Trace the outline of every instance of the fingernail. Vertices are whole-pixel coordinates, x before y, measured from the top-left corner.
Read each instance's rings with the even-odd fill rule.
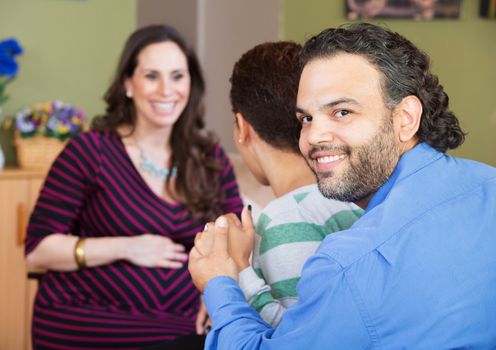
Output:
[[[216,226],[222,228],[226,228],[227,226],[227,221],[225,217],[222,216],[220,217],[216,220]]]
[[[249,211],[251,212],[252,211],[252,207],[251,204],[247,204],[249,205],[247,206]]]

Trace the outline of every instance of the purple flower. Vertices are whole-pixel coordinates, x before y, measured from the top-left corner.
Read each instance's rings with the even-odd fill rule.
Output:
[[[58,138],[62,141],[70,137],[73,137],[83,130],[86,118],[83,111],[75,107],[58,100],[35,104],[30,108],[26,108],[16,114],[17,124],[17,129],[20,131],[21,137],[29,137],[39,135]]]

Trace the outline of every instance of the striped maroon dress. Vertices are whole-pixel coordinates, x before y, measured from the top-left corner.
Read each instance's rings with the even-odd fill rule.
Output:
[[[34,349],[135,349],[194,332],[194,323],[198,309],[199,295],[192,282],[186,264],[180,269],[143,268],[121,260],[112,264],[69,272],[48,272],[42,280],[35,300],[32,330]],[[118,134],[107,132],[89,132],[80,135],[71,141],[54,163],[48,175],[30,220],[25,247],[26,254],[30,253],[44,237],[55,232],[70,232],[81,237],[131,236],[143,233],[153,233],[166,236],[186,246],[188,252],[193,245],[195,233],[203,229],[204,220],[193,220],[183,205],[166,202],[155,194],[146,184],[132,163]],[[242,205],[232,166],[221,147],[217,146],[214,154],[224,165],[217,185],[225,194],[222,211],[240,213]]]

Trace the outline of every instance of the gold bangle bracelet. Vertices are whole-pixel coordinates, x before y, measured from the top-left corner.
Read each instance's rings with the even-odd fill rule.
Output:
[[[74,251],[74,255],[75,261],[79,268],[80,269],[84,269],[82,268],[86,267],[85,259],[84,246],[85,238],[79,238],[75,245]]]

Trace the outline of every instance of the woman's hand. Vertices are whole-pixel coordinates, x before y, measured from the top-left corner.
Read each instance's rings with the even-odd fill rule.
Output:
[[[150,234],[143,234],[135,237],[129,237],[127,241],[124,259],[136,265],[146,267],[156,267],[177,269],[182,267],[187,259],[188,256],[185,252],[185,247],[172,241],[171,239],[162,236]]]
[[[203,231],[199,232],[196,234],[194,242],[195,244],[193,248],[197,250],[200,255],[205,255],[209,254],[212,248],[213,242],[213,240],[209,239],[202,239],[202,236],[213,236],[214,234],[214,229],[215,223],[213,222],[208,222],[205,226]]]

